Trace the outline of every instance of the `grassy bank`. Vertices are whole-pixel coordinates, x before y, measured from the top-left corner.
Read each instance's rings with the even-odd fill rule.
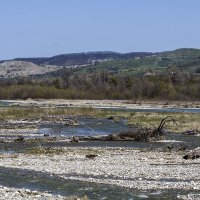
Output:
[[[169,130],[175,132],[181,132],[189,130],[193,130],[195,129],[200,130],[200,114],[188,113],[141,113],[137,112],[139,113],[131,113],[129,117],[128,118],[129,124],[132,124],[145,127],[153,128],[159,125],[160,121],[164,118],[168,116],[172,116],[175,119],[176,123],[175,125],[173,122],[171,122],[166,124],[165,127]]]
[[[144,127],[153,128],[157,127],[162,119],[170,115],[176,120],[176,124],[170,123],[166,124],[166,128],[171,131],[178,132],[189,130],[193,130],[195,129],[200,130],[200,113],[193,114],[195,113],[159,113],[137,112],[132,112],[110,111],[102,109],[86,108],[85,107],[79,108],[39,108],[31,107],[29,108],[2,108],[0,111],[0,120],[7,120],[11,119],[14,120],[18,120],[26,118],[30,119],[54,116],[60,117],[61,118],[65,116],[81,116],[98,117],[102,117],[106,118],[113,115],[113,120],[117,122],[120,117],[127,117],[129,125],[143,126]]]
[[[34,107],[22,108],[16,108],[12,107],[14,108],[2,108],[0,111],[0,119],[3,120],[13,119],[13,120],[17,119],[28,118],[38,118],[52,116],[61,116],[59,117],[66,116],[82,116],[80,115],[95,117],[105,117],[108,115],[115,114],[115,112],[113,112],[102,110],[90,108],[84,108],[86,107],[78,108],[38,108]]]

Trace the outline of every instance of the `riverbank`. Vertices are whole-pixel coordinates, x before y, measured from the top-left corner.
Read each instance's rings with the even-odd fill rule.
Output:
[[[153,101],[143,100],[139,101],[127,100],[80,100],[72,99],[74,100],[56,99],[28,99],[26,100],[1,100],[0,102],[9,104],[13,106],[29,106],[50,107],[75,107],[104,108],[135,109],[148,109],[153,108],[151,109],[166,108],[200,108],[200,102],[198,101],[191,102],[183,101]]]

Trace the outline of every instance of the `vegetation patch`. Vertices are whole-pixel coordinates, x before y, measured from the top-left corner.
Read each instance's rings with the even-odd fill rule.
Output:
[[[160,121],[164,118],[170,115],[171,116],[176,120],[176,124],[175,124],[172,122],[166,124],[165,127],[168,130],[174,132],[183,132],[188,130],[192,130],[197,129],[195,130],[200,130],[200,115],[198,112],[197,114],[193,113],[153,113],[134,112],[130,113],[128,117],[128,121],[129,125],[132,125],[145,127],[150,128],[154,128],[159,125]]]
[[[65,154],[69,154],[76,155],[74,154],[83,155],[87,155],[100,154],[104,151],[103,150],[95,148],[78,148],[80,149],[72,148],[59,148],[53,147],[37,146],[38,147],[28,148],[23,151],[27,154],[38,155],[43,155],[41,154],[48,155],[56,155]]]
[[[59,148],[45,147],[39,146],[37,147],[29,148],[25,150],[25,153],[30,154],[35,154],[33,155],[42,154],[48,155],[57,154],[62,154],[66,152],[63,148]]]
[[[118,116],[123,116],[123,112],[110,111],[103,109],[99,109],[83,107],[79,108],[39,108],[35,107],[21,108],[16,108],[12,107],[10,108],[6,108],[0,109],[0,120],[15,119],[33,119],[46,118],[54,116],[66,117],[67,116],[79,116],[98,117],[105,117],[109,118],[109,117],[114,115],[116,120]]]

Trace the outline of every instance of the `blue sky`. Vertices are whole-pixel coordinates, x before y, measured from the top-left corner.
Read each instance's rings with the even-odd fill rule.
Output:
[[[200,0],[0,0],[0,59],[8,59],[18,57],[36,57],[49,56],[66,53],[105,50],[121,52],[146,51],[156,51],[171,50],[184,47],[200,48]]]

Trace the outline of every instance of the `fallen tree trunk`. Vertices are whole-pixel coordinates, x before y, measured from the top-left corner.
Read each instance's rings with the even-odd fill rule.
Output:
[[[136,128],[132,130],[127,132],[123,132],[121,133],[108,135],[107,140],[131,140],[141,142],[148,142],[160,140],[164,138],[163,134],[163,130],[164,126],[167,122],[171,122],[175,123],[175,120],[170,116],[166,116],[168,117],[163,118],[160,123],[158,127],[155,129],[141,128],[143,127]]]
[[[156,129],[152,129],[140,127],[134,128],[131,130],[130,131],[113,134],[112,134],[105,136],[83,137],[79,139],[86,140],[93,140],[112,141],[129,141],[146,142],[150,142],[160,140],[164,138],[163,132],[163,128],[166,123],[171,121],[175,123],[175,120],[170,116],[166,116],[168,117],[163,118],[160,123],[158,127]]]

